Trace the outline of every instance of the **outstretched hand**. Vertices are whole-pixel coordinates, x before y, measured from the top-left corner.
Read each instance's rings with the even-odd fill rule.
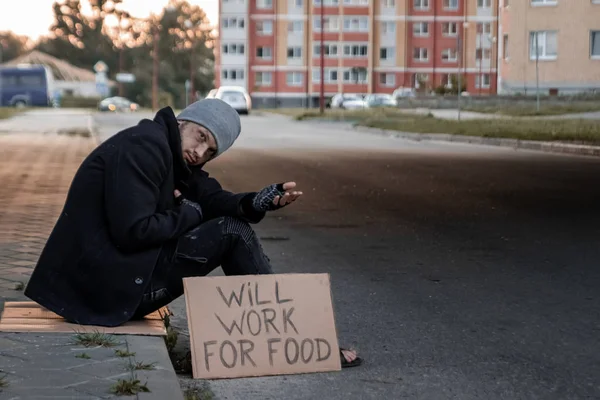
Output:
[[[282,188],[285,193],[283,196],[276,196],[273,201],[274,205],[282,207],[287,205],[297,200],[303,193],[300,191],[290,191],[296,187],[296,182],[287,182],[282,185]]]
[[[302,194],[302,192],[293,190],[296,186],[296,182],[287,182],[283,183],[270,185],[264,188],[255,195],[252,201],[252,206],[256,211],[263,212],[276,210],[286,206],[297,200]]]

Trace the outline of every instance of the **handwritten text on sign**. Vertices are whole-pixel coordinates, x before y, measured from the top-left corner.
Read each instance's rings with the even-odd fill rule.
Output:
[[[193,357],[194,377],[202,378],[252,376],[340,370],[339,357],[330,293],[329,278],[328,274],[287,274],[283,275],[263,275],[220,277],[188,278],[184,280]]]

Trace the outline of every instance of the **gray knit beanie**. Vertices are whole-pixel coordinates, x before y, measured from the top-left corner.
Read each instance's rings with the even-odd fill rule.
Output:
[[[183,110],[177,117],[178,120],[189,121],[201,125],[210,131],[214,136],[217,146],[217,151],[213,158],[215,158],[231,147],[239,135],[241,130],[241,124],[239,114],[229,104],[219,99],[210,98],[203,99],[193,103]]]

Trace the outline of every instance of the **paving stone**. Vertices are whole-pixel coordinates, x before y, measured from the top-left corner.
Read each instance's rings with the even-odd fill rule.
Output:
[[[9,386],[0,392],[0,399],[23,400],[50,399],[114,399],[116,395],[110,392],[111,388],[120,378],[125,379],[137,376],[143,383],[147,381],[151,392],[137,395],[140,400],[182,400],[183,396],[173,369],[162,338],[115,335],[119,345],[110,348],[98,347],[85,347],[74,342],[74,334],[54,333],[0,333],[0,370],[8,374]],[[63,207],[65,196],[74,174],[83,159],[94,147],[94,141],[86,138],[30,136],[26,139],[0,137],[0,146],[3,156],[0,160],[0,266],[0,308],[5,301],[27,300],[22,291],[14,290],[17,283],[27,281],[36,263],[54,224]],[[131,371],[130,365],[136,361],[157,362],[155,371]],[[114,351],[118,348],[137,352],[135,357],[117,357]],[[40,154],[33,162],[26,154]],[[89,355],[90,359],[76,358],[82,353]]]

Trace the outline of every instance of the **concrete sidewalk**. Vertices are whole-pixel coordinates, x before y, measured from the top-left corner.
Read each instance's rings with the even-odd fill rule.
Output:
[[[137,394],[138,399],[176,400],[184,398],[164,343],[163,338],[126,335],[112,336],[115,342],[108,347],[99,345],[87,348],[75,342],[75,334],[0,333],[0,399],[29,400],[47,398],[98,399],[117,398],[112,389],[118,382],[139,380],[150,391]],[[26,300],[23,290],[56,219],[62,208],[67,191],[73,176],[84,157],[95,147],[95,139],[78,136],[30,133],[0,136],[0,240],[0,310],[5,301]]]

